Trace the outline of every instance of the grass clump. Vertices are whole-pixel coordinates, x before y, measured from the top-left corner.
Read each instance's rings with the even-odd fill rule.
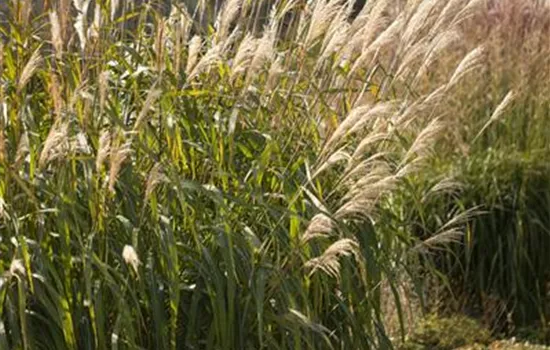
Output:
[[[466,345],[478,344],[483,349],[482,345],[488,345],[491,341],[491,335],[489,330],[481,325],[478,321],[464,316],[458,316],[442,317],[432,314],[421,320],[408,337],[406,342],[398,348],[405,350],[437,349],[446,350],[450,350],[460,348]]]
[[[31,9],[28,2],[12,1],[2,31],[0,64],[0,348],[27,349],[179,349],[382,349],[391,348],[382,305],[392,299],[402,335],[405,331],[402,280],[410,281],[422,296],[420,278],[438,268],[448,275],[467,265],[466,282],[483,279],[487,260],[477,264],[472,251],[448,250],[453,245],[484,248],[494,235],[478,233],[482,240],[469,241],[480,208],[494,211],[496,203],[460,195],[469,185],[473,196],[493,183],[485,173],[471,182],[461,165],[482,158],[488,144],[499,147],[511,140],[532,157],[544,146],[542,127],[547,121],[544,44],[535,38],[547,28],[532,19],[521,38],[495,34],[485,23],[493,8],[481,1],[371,1],[357,14],[353,2],[341,0],[291,1],[228,1],[218,7],[202,1],[171,4],[112,1],[58,0]],[[519,295],[515,280],[529,264],[525,249],[500,250],[491,260],[513,257],[512,279],[491,262],[491,270],[513,298]],[[525,63],[516,75],[508,60],[498,61],[500,51],[510,42],[524,43]],[[527,13],[544,14],[548,6],[531,1]],[[475,74],[483,74],[488,84],[479,84]],[[528,75],[538,79],[526,89]],[[525,234],[513,231],[520,242]],[[517,301],[531,297],[525,291]],[[541,74],[532,76],[531,65]]]

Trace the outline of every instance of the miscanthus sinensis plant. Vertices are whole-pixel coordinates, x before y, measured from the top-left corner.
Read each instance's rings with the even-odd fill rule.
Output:
[[[460,146],[455,117],[445,110],[463,84],[487,66],[488,48],[483,39],[467,37],[468,28],[488,9],[484,0],[369,1],[359,13],[352,16],[353,2],[341,0],[287,1],[228,0],[214,9],[206,1],[174,3],[168,12],[151,2],[138,7],[126,1],[62,0],[44,3],[45,8],[29,7],[29,2],[13,1],[3,33],[0,61],[0,240],[0,347],[19,349],[140,349],[246,349],[391,348],[381,299],[392,298],[401,321],[405,306],[400,303],[401,276],[424,270],[429,253],[459,239],[475,211],[452,199],[443,214],[425,209],[419,217],[401,193],[415,193],[416,179],[433,169],[438,144]],[[459,186],[445,167],[423,201],[437,203]],[[512,90],[479,133],[489,130],[518,95]],[[424,235],[415,235],[411,227],[421,227]],[[382,293],[382,285],[389,285],[391,293]]]

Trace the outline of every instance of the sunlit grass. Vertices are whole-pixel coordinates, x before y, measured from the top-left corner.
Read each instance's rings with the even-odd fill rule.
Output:
[[[167,12],[157,5],[134,7],[123,1],[59,1],[33,18],[26,2],[14,2],[5,27],[0,60],[0,268],[4,272],[0,286],[0,347],[18,349],[179,349],[312,349],[391,348],[383,302],[393,298],[402,337],[406,328],[401,283],[412,280],[417,292],[425,275],[438,268],[454,280],[488,293],[501,284],[513,301],[519,282],[500,284],[504,264],[491,262],[488,278],[485,259],[514,259],[510,280],[533,279],[519,267],[535,263],[542,284],[544,254],[525,256],[524,228],[545,229],[546,211],[530,210],[533,188],[485,164],[508,168],[509,161],[525,157],[533,161],[519,164],[520,171],[538,170],[547,153],[545,126],[548,119],[548,46],[534,38],[549,31],[535,14],[524,34],[524,65],[496,62],[502,49],[518,43],[502,37],[507,27],[484,24],[492,10],[482,1],[373,1],[354,17],[350,1],[313,1],[306,6],[299,1],[228,1],[216,12],[202,0],[195,6],[175,5]],[[522,243],[492,250],[500,229],[483,227],[498,219],[500,201],[518,189],[524,200],[513,230],[501,238]],[[541,297],[543,291],[530,290],[519,298]],[[532,4],[534,13],[548,13],[548,6]]]

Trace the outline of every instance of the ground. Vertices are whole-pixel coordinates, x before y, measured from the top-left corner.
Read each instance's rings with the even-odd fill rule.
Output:
[[[413,331],[407,336],[406,340],[402,345],[397,348],[401,350],[505,350],[539,350],[550,349],[549,346],[540,345],[530,341],[521,340],[514,337],[503,339],[494,335],[485,327],[476,320],[463,316],[458,316],[442,317],[435,315],[429,315],[419,322]]]

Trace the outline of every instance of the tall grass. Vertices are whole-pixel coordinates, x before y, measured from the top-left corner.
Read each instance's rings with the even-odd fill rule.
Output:
[[[24,2],[14,1],[4,33],[0,62],[0,268],[4,271],[0,288],[0,348],[30,349],[159,348],[253,349],[392,348],[382,306],[385,299],[392,298],[404,332],[401,277],[430,269],[433,252],[461,239],[480,203],[458,197],[453,164],[461,164],[459,151],[469,146],[483,155],[482,142],[487,142],[526,89],[517,87],[500,106],[489,106],[493,117],[487,118],[486,92],[474,83],[481,72],[505,75],[487,64],[503,45],[471,30],[489,10],[484,1],[372,1],[355,17],[353,2],[339,0],[254,2],[233,0],[212,8],[203,0],[191,6],[175,3],[167,15],[155,3],[134,7],[123,1],[62,0],[51,3],[47,13],[32,18]],[[532,97],[542,124],[546,100],[542,94]],[[501,84],[495,83],[493,97],[502,95]],[[549,62],[540,56],[540,68]]]
[[[549,117],[550,63],[548,56],[550,42],[544,39],[550,31],[548,3],[504,1],[492,3],[479,26],[477,34],[487,38],[487,63],[479,81],[456,95],[458,115],[463,120],[459,138],[465,146],[464,155],[453,160],[455,171],[466,185],[461,196],[465,203],[483,206],[486,214],[476,219],[472,236],[468,237],[463,248],[461,282],[480,304],[496,304],[486,311],[492,323],[507,323],[511,327],[535,323],[547,328],[548,261],[546,251],[549,242],[548,229],[548,135],[546,131]],[[477,98],[484,93],[485,99]]]

